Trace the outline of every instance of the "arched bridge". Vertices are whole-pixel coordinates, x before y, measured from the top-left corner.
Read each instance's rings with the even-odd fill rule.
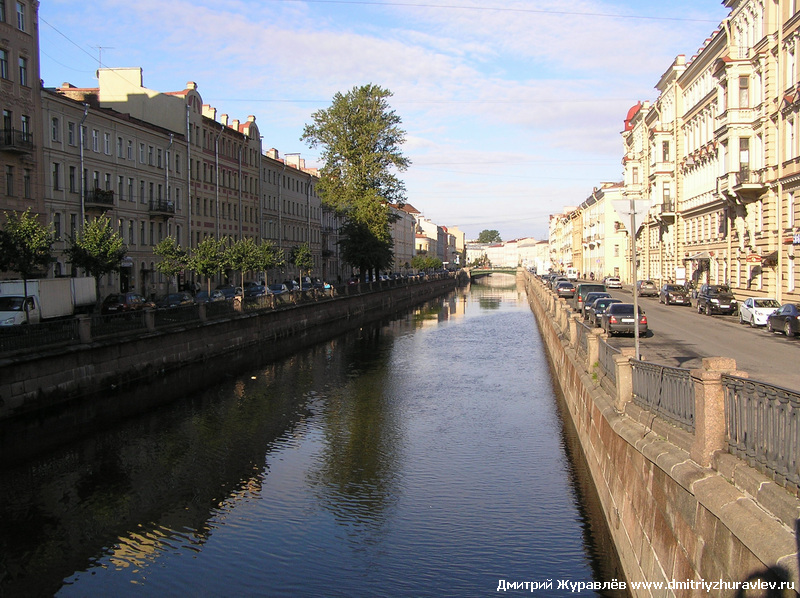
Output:
[[[496,273],[501,273],[513,275],[516,275],[519,269],[517,268],[468,268],[470,279],[474,279],[490,275]]]

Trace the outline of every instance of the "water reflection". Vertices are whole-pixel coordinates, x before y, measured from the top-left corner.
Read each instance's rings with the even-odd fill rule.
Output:
[[[226,372],[227,362],[185,371],[163,382],[178,393],[193,377],[217,378],[205,391],[188,393],[171,405],[0,476],[0,594],[33,596],[138,595],[179,595],[194,587],[206,595],[386,595],[469,594],[494,592],[499,578],[534,580],[567,576],[583,581],[616,570],[594,566],[598,555],[589,547],[596,532],[587,526],[581,487],[571,485],[549,372],[523,291],[505,280],[481,282],[409,313],[403,318],[364,328],[275,363],[259,365],[241,373]]]

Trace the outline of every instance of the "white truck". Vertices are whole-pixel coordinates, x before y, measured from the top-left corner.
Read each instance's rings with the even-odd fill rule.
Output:
[[[0,326],[13,326],[29,323],[33,324],[50,319],[68,317],[83,311],[90,311],[97,301],[95,277],[76,278],[33,279],[27,281],[27,298],[25,294],[25,284],[23,280],[12,280],[0,281]]]

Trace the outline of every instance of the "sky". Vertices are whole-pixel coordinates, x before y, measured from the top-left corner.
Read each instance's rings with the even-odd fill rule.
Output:
[[[255,115],[265,146],[283,154],[299,152],[309,166],[319,166],[319,149],[310,149],[300,138],[314,111],[329,108],[334,94],[372,83],[392,92],[388,105],[400,117],[406,136],[402,151],[412,165],[399,175],[406,187],[408,202],[438,225],[459,227],[470,241],[484,229],[498,230],[503,240],[531,237],[546,240],[549,216],[582,203],[600,183],[622,180],[622,130],[626,113],[638,101],[657,99],[656,83],[680,53],[691,59],[728,13],[719,0],[622,1],[562,0],[162,0],[42,0],[39,6],[41,75],[46,88],[68,82],[79,87],[97,86],[96,68],[142,67],[144,87],[164,92],[183,90],[188,81],[196,82],[203,101],[235,120]]]

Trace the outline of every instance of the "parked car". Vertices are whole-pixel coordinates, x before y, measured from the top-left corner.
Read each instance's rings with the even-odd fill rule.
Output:
[[[200,291],[196,293],[195,298],[195,302],[199,304],[202,303],[216,302],[225,300],[224,294],[219,290],[214,289],[210,293],[207,291]]]
[[[230,284],[221,284],[217,286],[217,290],[221,291],[226,299],[231,299],[238,295],[243,295],[242,287],[235,287]]]
[[[572,298],[575,293],[575,286],[572,282],[566,281],[558,282],[558,286],[556,288],[556,293],[558,297],[568,298]]]
[[[650,280],[638,280],[637,283],[637,292],[639,297],[654,296],[658,296],[659,292],[658,288],[654,281]]]
[[[591,292],[606,292],[606,286],[600,283],[579,283],[576,287],[575,296],[573,297],[571,305],[575,311],[582,313],[583,305],[587,294]]]
[[[614,288],[618,289],[622,287],[621,279],[617,276],[610,276],[606,277],[604,283],[607,288]]]
[[[274,283],[267,286],[269,294],[274,295],[281,295],[290,291],[288,289],[285,283]]]
[[[560,283],[563,282],[572,282],[567,277],[562,275],[558,275],[551,280],[550,284],[551,288],[555,291]]]
[[[788,337],[795,336],[800,330],[800,305],[788,303],[781,306],[767,317],[766,327],[769,332],[781,331]]]
[[[709,316],[713,314],[735,314],[737,310],[737,302],[727,285],[711,284],[703,284],[700,289],[697,295],[696,304],[698,313],[704,313]]]
[[[745,300],[739,307],[739,324],[747,323],[752,327],[763,326],[767,325],[767,317],[780,307],[780,303],[774,298],[754,298],[752,297]]]
[[[174,308],[176,307],[193,305],[195,302],[193,297],[187,292],[179,292],[177,293],[172,293],[156,301],[156,307],[161,308]]]
[[[606,333],[610,336],[623,333],[634,334],[637,324],[634,315],[634,305],[631,303],[620,303],[612,303],[601,316],[601,326]],[[639,307],[638,328],[638,332],[639,336],[644,336],[647,331],[647,321],[646,316],[643,310]]]
[[[591,304],[586,307],[587,317],[588,322],[594,327],[600,327],[602,315],[611,304],[616,303],[621,303],[623,302],[619,299],[608,297],[600,297],[592,302]]]
[[[666,305],[675,304],[691,306],[691,297],[690,292],[685,286],[674,284],[664,284],[659,293],[659,302]]]
[[[587,312],[587,308],[596,300],[602,298],[609,298],[612,296],[606,292],[591,292],[586,295],[580,312],[584,319],[587,319],[588,315]]]
[[[153,305],[146,301],[142,295],[132,292],[126,293],[114,293],[107,296],[104,300],[101,306],[101,314],[108,314],[130,312],[140,310]]]
[[[266,289],[264,286],[256,284],[252,284],[245,287],[244,292],[244,298],[254,298],[266,295]]]

